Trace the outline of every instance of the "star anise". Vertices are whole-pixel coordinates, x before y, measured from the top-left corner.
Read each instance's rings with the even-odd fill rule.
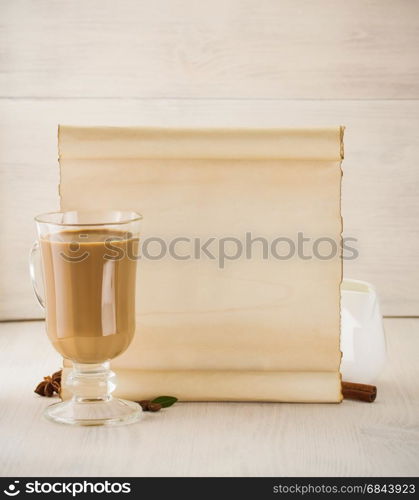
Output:
[[[34,391],[36,393],[41,396],[52,397],[55,393],[59,395],[61,390],[61,382],[62,370],[58,370],[60,371],[55,372],[50,376],[46,376],[37,386]]]

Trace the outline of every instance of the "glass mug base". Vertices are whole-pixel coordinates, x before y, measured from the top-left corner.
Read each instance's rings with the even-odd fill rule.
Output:
[[[64,424],[85,426],[102,425],[119,425],[137,422],[142,417],[142,407],[137,403],[122,399],[114,398],[111,394],[116,385],[116,377],[114,372],[109,369],[109,362],[95,364],[87,364],[73,363],[73,368],[65,380],[62,380],[62,387],[68,389],[74,396],[67,401],[54,404],[46,408],[44,415],[48,420]]]
[[[142,409],[139,404],[121,399],[111,397],[106,401],[78,400],[74,398],[68,401],[57,403],[47,407],[44,413],[44,417],[51,421],[62,424],[82,426],[111,426],[127,424],[136,422],[142,418]]]

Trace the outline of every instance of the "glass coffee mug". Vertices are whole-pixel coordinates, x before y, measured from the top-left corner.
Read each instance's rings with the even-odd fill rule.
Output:
[[[60,423],[79,425],[109,425],[133,422],[140,418],[142,411],[141,406],[133,402],[114,398],[111,394],[115,387],[115,374],[109,369],[109,361],[126,350],[133,339],[135,327],[136,279],[139,242],[139,228],[142,217],[135,212],[121,211],[86,212],[71,211],[44,214],[35,218],[38,235],[30,253],[30,272],[35,293],[40,304],[45,309],[47,334],[55,349],[65,358],[72,361],[73,368],[67,379],[67,386],[73,394],[72,399],[49,406],[44,413],[47,418]],[[44,292],[43,299],[36,277],[36,260],[39,250],[41,255]]]

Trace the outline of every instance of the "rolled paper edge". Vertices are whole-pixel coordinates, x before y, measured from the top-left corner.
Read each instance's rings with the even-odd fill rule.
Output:
[[[236,159],[240,158],[253,159],[289,159],[334,161],[343,159],[343,137],[344,127],[340,126],[325,128],[217,128],[164,128],[142,127],[116,127],[102,126],[92,127],[72,126],[60,124],[58,130],[58,140],[59,160],[78,159],[121,159],[125,158],[170,159]]]
[[[243,401],[305,403],[338,403],[342,401],[340,372],[300,372],[256,371],[205,371],[197,370],[175,371],[127,370],[113,369],[117,376],[117,385],[114,396],[135,401],[154,398],[163,394],[168,394],[177,397],[179,401]],[[65,380],[71,368],[64,368],[62,389],[61,396],[63,400],[69,399],[71,395],[65,385]]]

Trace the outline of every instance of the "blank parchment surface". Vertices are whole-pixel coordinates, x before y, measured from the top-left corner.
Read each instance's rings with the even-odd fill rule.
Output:
[[[210,248],[216,255],[219,238],[236,238],[244,243],[246,232],[253,238],[263,237],[270,242],[281,236],[297,243],[298,232],[311,239],[305,252],[312,257],[303,259],[297,253],[288,259],[262,258],[261,245],[252,244],[252,258],[225,259],[224,265],[207,257],[176,260],[169,256],[156,260],[142,258],[139,264],[139,284],[137,334],[129,350],[112,363],[120,378],[118,393],[134,399],[168,391],[185,400],[218,400],[340,401],[339,351],[341,262],[339,250],[329,259],[318,258],[309,250],[318,238],[328,238],[340,245],[341,231],[340,200],[342,133],[341,128],[317,130],[205,130],[59,127],[61,179],[61,209],[134,209],[144,215],[142,239],[160,238],[169,243],[176,237],[216,239]],[[191,249],[185,242],[176,246],[179,255]],[[291,248],[285,243],[277,247],[283,256]],[[330,254],[330,246],[317,246],[320,254]],[[233,254],[236,246],[227,248]]]

